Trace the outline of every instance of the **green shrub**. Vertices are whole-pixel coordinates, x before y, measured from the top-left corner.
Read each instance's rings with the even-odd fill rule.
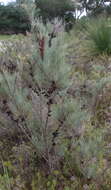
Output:
[[[3,175],[0,175],[0,189],[3,190],[11,190],[11,188],[13,184],[13,177],[10,177],[8,171],[8,167],[6,167],[4,163],[2,163],[3,167],[2,165],[3,169]],[[5,163],[9,166],[10,166],[10,163],[9,162]]]
[[[81,110],[81,103],[77,100],[73,100],[71,96],[66,93],[72,82],[70,78],[71,66],[65,62],[66,48],[67,47],[64,41],[65,33],[62,26],[57,34],[56,32],[56,38],[52,39],[50,46],[49,47],[49,42],[50,38],[49,34],[53,29],[54,26],[49,23],[45,26],[40,22],[34,24],[33,29],[33,42],[29,41],[26,48],[24,41],[13,44],[9,44],[6,50],[6,54],[4,55],[4,59],[7,59],[7,53],[10,52],[10,54],[6,64],[2,67],[2,62],[1,65],[1,91],[0,93],[1,97],[1,101],[5,96],[9,104],[11,115],[8,111],[12,121],[8,121],[9,125],[14,122],[16,126],[19,125],[23,131],[28,129],[31,134],[30,140],[36,148],[39,157],[45,160],[50,170],[52,170],[60,164],[60,160],[64,158],[65,152],[67,151],[69,142],[68,138],[72,138],[76,136],[80,137],[84,132],[82,123],[86,120],[87,112]],[[45,41],[43,49],[40,49],[40,45],[41,39],[44,39]],[[25,50],[25,65],[23,61],[24,59],[23,54],[20,58],[21,52],[23,53]],[[4,71],[3,69],[5,65],[8,68]],[[10,62],[10,56],[13,63],[12,65]],[[1,118],[4,124],[5,118]],[[20,60],[19,64],[17,65],[18,60]],[[11,71],[13,66],[14,71]],[[7,121],[5,125],[7,128]],[[40,53],[44,50],[43,54]],[[56,23],[57,28],[58,23]]]
[[[111,53],[111,29],[110,24],[109,24],[107,19],[102,18],[100,19],[95,20],[95,19],[88,24],[87,23],[87,27],[89,47],[91,51],[92,52],[97,55],[100,54],[106,54],[110,55]]]
[[[99,103],[106,102],[106,96],[108,96],[107,100],[109,109],[105,109],[106,115],[110,114],[110,89],[110,72],[108,75],[108,58],[107,61],[107,66],[105,69],[105,60],[103,65],[97,61],[92,62],[91,58],[84,61],[84,56],[82,56],[82,67],[80,63],[75,65],[67,64],[66,53],[67,53],[66,34],[62,25],[61,22],[55,21],[56,23],[52,24],[48,21],[45,25],[40,21],[33,20],[32,33],[26,38],[15,39],[14,44],[10,39],[9,43],[4,43],[5,49],[4,47],[3,58],[1,55],[0,76],[0,128],[5,130],[10,138],[12,137],[14,145],[17,141],[21,142],[19,138],[23,140],[25,145],[28,141],[30,149],[26,146],[20,146],[10,149],[16,152],[16,158],[20,159],[24,167],[21,171],[29,176],[25,171],[31,171],[29,165],[32,152],[31,153],[32,146],[34,150],[34,155],[33,160],[35,168],[36,174],[33,178],[32,185],[32,189],[59,189],[59,187],[62,189],[80,190],[85,188],[90,189],[102,189],[101,180],[104,184],[102,185],[106,188],[111,179],[108,170],[110,159],[107,163],[107,157],[111,157],[107,149],[108,142],[104,138],[110,138],[110,125],[104,129],[104,126],[96,125],[91,123],[91,118],[94,117],[94,121],[99,118],[103,118],[104,113],[97,118],[98,113],[97,109],[101,115],[101,111],[105,107],[98,109]],[[93,42],[90,35],[86,36],[82,36],[81,41]],[[74,91],[74,95],[69,92],[69,89],[73,86]],[[103,173],[105,177],[106,172],[109,180],[103,180]],[[77,51],[82,44],[78,43],[76,47]],[[84,71],[90,66],[88,72]],[[28,185],[32,183],[28,179]],[[19,130],[20,137],[18,137],[18,128]],[[22,173],[18,170],[19,176]],[[72,73],[73,75],[73,85],[72,83]],[[11,129],[15,132],[10,133]],[[105,134],[109,133],[109,137]],[[104,122],[106,125],[106,120]]]

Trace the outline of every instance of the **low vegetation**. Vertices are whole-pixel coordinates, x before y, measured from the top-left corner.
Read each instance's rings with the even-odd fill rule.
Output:
[[[111,139],[110,135],[111,131],[111,60],[110,34],[111,32],[110,25],[110,18],[98,19],[87,18],[78,21],[74,28],[68,34],[64,29],[64,24],[56,19],[52,23],[48,21],[45,24],[40,20],[33,19],[31,32],[27,33],[27,37],[20,36],[16,38],[11,38],[3,43],[3,51],[0,52],[0,136],[0,189],[3,190],[91,190],[111,190]]]

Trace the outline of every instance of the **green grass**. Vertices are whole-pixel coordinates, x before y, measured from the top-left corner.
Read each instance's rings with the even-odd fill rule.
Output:
[[[104,19],[95,20],[92,22],[90,22],[87,26],[87,30],[90,43],[91,42],[90,46],[92,51],[96,53],[94,54],[105,54],[110,55],[111,53],[111,27],[110,27],[107,19],[103,18]]]
[[[12,39],[10,38],[17,39],[24,38],[24,35],[18,34],[20,35],[1,35],[0,33],[0,40],[7,40]]]
[[[0,40],[6,40],[11,38],[13,36],[11,35],[0,35]]]

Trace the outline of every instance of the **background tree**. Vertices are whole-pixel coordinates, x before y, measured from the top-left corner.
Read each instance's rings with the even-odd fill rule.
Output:
[[[36,10],[36,16],[38,17],[42,17],[42,18],[45,23],[47,19],[49,20],[53,20],[53,19],[58,17],[59,18],[63,20],[65,22],[66,26],[66,30],[69,31],[72,27],[75,21],[75,17],[74,13],[76,9],[75,2],[70,0],[61,0],[63,1],[57,0],[45,0],[45,3],[44,0],[35,0]]]
[[[16,0],[16,4],[20,6],[21,4],[25,3],[25,0]]]
[[[0,33],[10,34],[15,33],[24,33],[27,31],[25,30],[30,30],[30,26],[29,17],[27,14],[26,10],[22,7],[10,6],[12,5],[5,6],[1,5],[0,8]]]
[[[45,2],[44,4],[44,0],[35,0],[36,8],[39,9],[39,15],[43,17],[43,19],[52,19],[56,17],[65,18],[63,17],[67,14],[66,13],[70,12],[75,11],[75,7],[73,2],[68,0],[61,0],[63,1],[57,0],[45,0]]]
[[[83,9],[87,14],[94,15],[102,14],[103,12],[107,13],[109,11],[111,4],[111,2],[107,0],[87,0],[89,1],[85,0],[79,0],[79,2],[81,5]]]

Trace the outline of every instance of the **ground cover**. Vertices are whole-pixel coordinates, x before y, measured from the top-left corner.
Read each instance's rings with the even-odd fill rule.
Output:
[[[56,36],[51,36],[53,25],[49,23],[45,26],[40,22],[35,23],[32,34],[28,34],[27,38],[17,37],[14,41],[10,40],[11,43],[6,43],[6,48],[1,57],[0,74],[0,156],[0,188],[3,190],[83,190],[111,190],[111,136],[111,69],[111,57],[109,53],[110,47],[106,35],[111,32],[109,27],[106,31],[107,25],[103,25],[104,19],[102,23],[98,20],[99,23],[95,25],[100,29],[92,32],[91,28],[97,21],[88,23],[81,28],[79,24],[68,34],[64,31],[63,26],[57,30]],[[56,27],[60,26],[60,23],[56,23]],[[103,47],[101,52],[101,46]]]

